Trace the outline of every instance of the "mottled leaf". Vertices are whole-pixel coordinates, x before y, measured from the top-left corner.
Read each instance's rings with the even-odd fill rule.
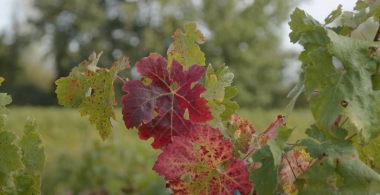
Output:
[[[11,173],[21,168],[23,168],[23,165],[20,159],[21,157],[20,152],[20,148],[14,144],[12,143],[16,140],[17,136],[11,132],[6,131],[2,131],[1,133],[0,131],[0,189],[5,186],[11,186],[12,182]]]
[[[197,124],[191,132],[190,140],[183,137],[173,137],[173,142],[163,149],[163,151],[159,156],[153,168],[160,176],[164,176],[164,180],[169,180],[167,187],[171,188],[175,194],[189,194],[212,195],[216,194],[223,195],[228,195],[232,194],[236,188],[242,195],[251,193],[252,183],[248,181],[248,164],[241,159],[234,159],[233,146],[229,140],[225,140],[219,130],[211,128],[209,125],[202,126]],[[181,176],[187,173],[191,176],[191,181],[187,182],[180,180]],[[219,166],[230,160],[227,169],[220,170]],[[196,145],[201,149],[195,149],[192,144]]]
[[[204,53],[200,49],[199,44],[203,44],[205,41],[203,34],[195,28],[197,27],[195,23],[189,23],[185,25],[185,29],[186,33],[179,29],[175,31],[173,36],[174,42],[170,46],[168,50],[168,59],[169,63],[168,67],[170,67],[173,59],[176,58],[179,63],[183,64],[185,69],[188,69],[191,65],[196,64],[201,65],[205,65],[205,60]]]
[[[22,173],[15,173],[17,174],[13,175],[14,181],[14,187],[12,195],[39,195],[40,193],[39,188],[35,188],[36,183],[34,179],[28,174],[24,172],[20,172]]]
[[[231,120],[226,123],[226,130],[224,134],[226,138],[230,138],[231,142],[233,145],[234,149],[234,153],[236,157],[240,156],[238,151],[239,151],[244,154],[247,153],[250,148],[251,144],[251,141],[255,132],[255,130],[253,126],[248,120],[243,118],[238,115],[231,115]]]
[[[303,150],[299,151],[297,150],[293,150],[290,155],[290,158],[288,154],[282,158],[282,163],[283,165],[279,173],[281,176],[281,185],[283,186],[284,192],[290,195],[294,195],[298,194],[298,193],[297,189],[293,183],[303,172],[309,168],[310,163],[313,159]]]
[[[37,124],[35,120],[28,118],[25,124],[24,129],[24,134],[20,142],[21,152],[22,156],[21,160],[24,166],[24,172],[28,175],[35,181],[33,185],[34,189],[40,189],[42,176],[44,170],[45,164],[45,156],[44,147],[41,145],[42,141],[39,134],[37,132]]]
[[[110,135],[112,126],[111,119],[117,120],[113,109],[113,105],[116,105],[115,99],[115,95],[113,87],[113,83],[119,71],[130,67],[128,58],[124,57],[114,63],[110,70],[103,68],[97,68],[96,66],[101,54],[97,56],[94,52],[89,58],[89,60],[83,62],[73,69],[69,76],[60,79],[56,81],[57,87],[56,91],[58,98],[60,104],[69,107],[79,107],[79,111],[82,116],[90,115],[89,119],[91,124],[96,124],[96,126],[102,139],[104,140]]]
[[[187,138],[192,124],[203,123],[213,119],[211,112],[206,99],[199,95],[206,91],[202,84],[198,83],[191,87],[192,83],[199,81],[206,70],[206,69],[197,65],[193,65],[187,70],[183,72],[183,66],[174,59],[170,70],[167,69],[167,62],[162,56],[154,57],[150,56],[136,63],[137,70],[142,78],[150,78],[151,82],[148,86],[139,80],[127,81],[124,85],[122,89],[129,94],[123,96],[122,100],[123,108],[123,119],[127,128],[138,127],[140,139],[146,140],[153,136],[152,147],[157,149],[161,148],[171,142],[173,136],[182,135]],[[189,121],[184,118],[186,109],[188,111]],[[175,89],[171,86],[176,85]]]
[[[10,96],[5,93],[0,93],[0,132],[2,131],[2,127],[4,126],[5,115],[10,113],[9,112],[9,111],[5,106],[11,103],[12,101],[11,96]]]

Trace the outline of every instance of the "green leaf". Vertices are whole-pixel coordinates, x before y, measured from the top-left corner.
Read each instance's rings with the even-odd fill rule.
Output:
[[[301,37],[304,32],[309,31],[314,29],[314,26],[321,26],[321,24],[309,15],[308,15],[302,10],[298,8],[296,8],[290,16],[291,17],[291,21],[288,23],[292,31],[289,35],[291,42],[296,43]]]
[[[21,148],[22,156],[21,160],[25,167],[23,172],[28,175],[35,181],[33,185],[34,189],[40,189],[41,185],[41,180],[45,165],[45,156],[44,147],[41,145],[42,141],[39,134],[37,132],[37,124],[35,120],[28,118],[24,126],[24,134],[19,144]]]
[[[308,137],[315,139],[321,143],[327,140],[327,138],[324,132],[318,129],[315,125],[311,125],[310,128],[309,127],[306,131],[306,135],[307,133]]]
[[[284,149],[286,142],[289,138],[294,129],[291,129],[285,126],[281,125],[280,124],[277,128],[277,135],[276,139],[272,139],[267,142],[269,143],[267,143],[270,147],[271,152],[274,159],[274,165],[277,166],[280,164],[281,160],[282,153]]]
[[[223,105],[224,105],[225,109],[223,113],[220,114],[222,121],[226,121],[230,119],[231,115],[236,114],[236,112],[239,108],[239,106],[236,101],[231,101],[230,99],[237,95],[238,91],[236,87],[234,86],[232,87],[226,87],[225,90],[225,96],[223,102],[220,103]]]
[[[287,121],[294,107],[295,103],[299,96],[304,90],[305,76],[304,72],[301,72],[299,76],[299,80],[296,85],[289,93],[287,97],[291,99],[287,106],[286,107],[284,117],[285,115],[285,121],[283,122],[287,123]]]
[[[299,44],[305,46],[309,44],[316,44],[320,46],[325,46],[330,43],[329,36],[328,38],[327,33],[324,27],[320,26],[315,26],[313,30],[307,31],[303,33],[300,39]]]
[[[352,141],[344,139],[347,135],[347,131],[339,127],[334,127],[333,132],[335,138],[331,139],[323,134],[316,126],[313,126],[307,130],[308,136],[316,140],[309,139],[305,139],[300,142],[300,146],[306,146],[306,150],[316,161],[304,172],[299,176],[295,184],[300,194],[372,194],[375,192],[379,192],[380,176],[368,166],[359,160],[359,155]]]
[[[56,91],[58,98],[60,104],[69,107],[79,107],[79,111],[82,116],[90,115],[89,119],[91,124],[95,124],[103,140],[104,140],[110,135],[112,126],[110,118],[117,119],[113,109],[113,105],[116,105],[115,99],[115,95],[113,87],[113,83],[117,76],[118,72],[130,67],[128,58],[124,57],[114,63],[110,70],[103,68],[97,68],[96,65],[99,59],[100,53],[97,57],[94,52],[89,58],[89,60],[82,62],[79,66],[74,68],[68,77],[62,78],[56,81],[57,87]]]
[[[9,110],[6,108],[4,107],[7,105],[11,103],[12,101],[11,96],[10,96],[5,93],[0,93],[0,132],[2,131],[2,127],[4,126],[5,115],[8,114],[9,114]]]
[[[21,168],[23,168],[23,165],[20,159],[21,157],[19,151],[19,147],[12,143],[16,140],[17,136],[11,132],[5,131],[2,132],[0,132],[0,188],[4,187],[11,186],[13,182],[12,183],[11,173]]]
[[[380,155],[379,151],[380,145],[380,136],[379,136],[374,139],[370,141],[367,145],[364,145],[358,144],[357,139],[356,137],[352,139],[354,141],[354,145],[357,147],[359,154],[360,159],[368,166],[375,170],[378,173],[380,173]]]
[[[183,65],[185,69],[188,69],[191,65],[196,64],[201,65],[205,65],[205,60],[204,53],[200,49],[198,44],[202,44],[206,41],[203,35],[200,31],[196,29],[197,25],[194,23],[186,23],[185,28],[186,33],[183,33],[181,29],[176,30],[173,36],[174,42],[170,46],[167,52],[168,54],[168,68],[170,68],[173,58],[174,58]]]
[[[258,150],[253,154],[252,159],[254,162],[258,162],[261,164],[260,168],[252,170],[250,175],[250,179],[254,184],[254,188],[258,194],[263,195],[272,195],[275,191],[279,182],[278,177],[279,165],[281,161],[281,157],[285,146],[286,141],[287,141],[294,129],[289,129],[287,126],[279,125],[277,129],[277,135],[276,139],[272,139],[268,141],[268,143]]]
[[[361,0],[357,2],[355,9],[355,11],[353,12],[346,11],[342,14],[341,19],[342,24],[350,27],[352,29],[350,30],[355,30],[358,26],[366,21],[371,17],[373,17],[374,21],[380,21],[380,9],[379,4],[380,6],[380,0],[362,1]]]
[[[310,154],[310,156],[314,158],[318,158],[325,155],[328,155],[334,158],[339,156],[341,154],[358,156],[356,148],[350,140],[344,140],[348,132],[344,129],[339,127],[335,127],[332,134],[336,136],[331,139],[325,135],[323,131],[319,130],[314,124],[308,130],[307,128],[306,134],[311,138],[316,140],[308,139],[304,139],[300,142],[302,146],[306,146],[306,152]]]
[[[326,25],[332,22],[341,15],[342,12],[341,7],[342,9],[342,5],[339,5],[337,9],[331,12],[325,19],[325,25]]]
[[[0,77],[0,87],[1,85],[1,84],[4,80],[4,78]]]
[[[298,177],[295,183],[300,195],[313,195],[317,194],[332,195],[336,195],[335,188],[332,184],[335,179],[334,175],[335,171],[335,167],[332,159],[324,157],[320,160],[316,162],[302,174]]]
[[[250,181],[253,181],[254,185],[254,188],[259,195],[273,195],[276,189],[278,182],[278,170],[279,170],[278,166],[275,166],[274,160],[271,152],[270,149],[269,145],[264,145],[264,146],[253,154],[252,158],[254,162],[260,162],[261,164],[260,168],[252,170],[250,174]]]
[[[231,87],[232,82],[234,77],[234,75],[224,64],[218,68],[215,73],[210,63],[207,69],[206,78],[206,82],[205,86],[207,90],[201,95],[208,100],[208,104],[211,108],[212,115],[214,116],[214,119],[208,122],[211,126],[215,127],[219,125],[222,121],[226,121],[230,119],[232,114],[236,114],[236,111],[239,107],[236,102],[229,101],[232,97],[236,96],[237,92],[237,87]]]
[[[18,173],[14,175],[13,174],[14,181],[15,187],[14,185],[14,190],[12,194],[17,195],[21,194],[30,195],[36,195],[40,194],[39,188],[35,188],[34,186],[36,185],[35,181],[29,174],[23,173]]]
[[[336,164],[336,171],[343,179],[343,185],[339,189],[340,194],[375,194],[380,192],[380,175],[373,170],[369,167],[359,160],[358,156],[350,156],[344,155],[339,158]]]
[[[371,72],[375,70],[376,62],[369,57],[369,47],[378,47],[380,44],[377,43],[352,39],[338,35],[332,31],[327,32],[332,42],[328,47],[329,51],[343,63],[344,70],[339,70],[334,67],[332,60],[332,56],[326,49],[320,48],[310,53],[309,56],[314,65],[306,67],[305,94],[309,100],[314,92],[319,94],[310,101],[311,110],[319,128],[328,131],[330,126],[339,114],[345,114],[358,130],[361,143],[366,143],[375,137],[380,133],[380,129],[376,128],[380,123],[375,116],[380,116],[380,113],[374,105],[380,104],[379,93],[372,90],[371,76]],[[349,104],[345,106],[340,105],[343,100]]]

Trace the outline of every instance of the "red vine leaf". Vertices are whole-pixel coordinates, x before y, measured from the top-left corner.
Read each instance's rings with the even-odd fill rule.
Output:
[[[183,66],[174,59],[169,70],[167,68],[168,62],[161,56],[155,54],[155,56],[149,56],[136,63],[137,70],[144,79],[150,79],[151,83],[147,85],[140,81],[136,80],[126,82],[121,89],[129,93],[123,96],[121,102],[123,106],[122,112],[124,121],[127,128],[138,127],[140,139],[146,140],[152,137],[155,139],[151,146],[156,149],[161,148],[171,142],[172,136],[182,135],[188,138],[191,125],[197,123],[205,123],[213,118],[206,99],[199,96],[206,90],[202,84],[198,83],[192,87],[192,83],[199,81],[207,69],[197,65],[192,66],[187,70],[183,72]],[[184,119],[186,109],[189,116],[188,120]]]
[[[173,138],[173,142],[163,149],[163,151],[159,156],[153,168],[161,176],[165,176],[164,179],[169,181],[167,187],[172,189],[175,194],[197,194],[208,195],[212,194],[227,195],[233,194],[234,189],[238,189],[241,194],[249,194],[252,188],[252,184],[249,180],[249,174],[247,170],[249,165],[243,159],[234,159],[233,146],[229,140],[224,140],[222,135],[219,129],[214,129],[208,125],[195,125],[191,131],[191,135],[190,140],[181,136]],[[187,173],[191,176],[191,181],[187,182],[180,180],[181,176]],[[224,171],[220,169],[221,164],[231,160],[228,166]],[[193,144],[197,145],[201,149],[196,149]]]
[[[268,128],[268,129],[261,133],[260,134],[258,137],[258,140],[260,140],[260,145],[262,146],[266,144],[269,140],[277,138],[276,137],[277,133],[277,129],[278,125],[282,124],[285,125],[284,122],[284,116],[280,115],[278,115],[276,120],[272,123],[271,124]]]

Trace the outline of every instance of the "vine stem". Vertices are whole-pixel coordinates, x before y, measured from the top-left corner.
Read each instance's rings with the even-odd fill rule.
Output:
[[[380,37],[380,25],[379,26],[379,27],[373,41],[378,42]],[[380,24],[380,22],[378,23]]]
[[[291,165],[289,160],[288,160],[287,156],[285,152],[283,152],[285,158],[289,165],[295,179],[296,181],[297,178]]]
[[[121,81],[121,82],[125,83],[125,82],[122,78],[117,75],[116,74],[116,79]]]
[[[340,126],[341,128],[343,126],[348,119],[350,117],[346,117],[346,118]]]
[[[345,139],[345,140],[349,140],[356,136],[357,134],[357,132],[353,134]]]

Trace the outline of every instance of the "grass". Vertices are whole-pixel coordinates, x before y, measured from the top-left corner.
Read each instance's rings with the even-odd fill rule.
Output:
[[[113,123],[114,129],[110,138],[103,142],[100,138],[94,125],[89,124],[87,117],[80,117],[78,110],[59,107],[44,108],[40,107],[10,107],[11,112],[6,121],[5,129],[16,133],[19,137],[22,135],[23,123],[28,116],[36,119],[39,125],[39,131],[42,137],[46,155],[46,166],[42,184],[43,194],[107,194],[149,194],[170,194],[165,187],[165,181],[151,170],[160,151],[154,150],[149,146],[152,140],[144,141],[139,139],[136,130],[127,130],[123,124],[120,112],[120,108],[116,109],[118,121]],[[277,115],[284,113],[279,110],[240,110],[239,114],[250,121],[254,126],[257,132],[263,131],[275,120]],[[288,121],[288,126],[292,127],[297,124],[297,128],[291,137],[291,141],[304,136],[305,129],[312,123],[313,119],[309,111],[305,110],[298,110],[293,112]]]

